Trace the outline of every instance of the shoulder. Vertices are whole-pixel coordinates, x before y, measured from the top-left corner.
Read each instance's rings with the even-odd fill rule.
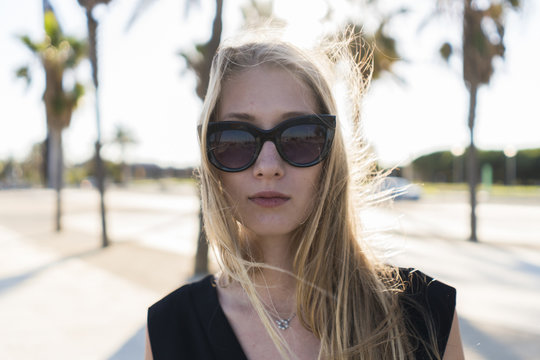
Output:
[[[201,314],[206,313],[210,304],[205,302],[212,297],[207,295],[212,290],[213,276],[207,276],[202,280],[182,286],[164,297],[149,307],[147,317],[147,326],[149,338],[154,359],[168,359],[175,355],[182,354],[190,354],[191,358],[208,358],[200,352],[208,351],[204,328],[201,324]]]
[[[413,298],[416,300],[423,300],[427,301],[429,306],[434,305],[449,305],[453,308],[455,305],[456,289],[429,276],[419,270],[412,268],[400,268],[399,273],[404,286],[404,296]]]
[[[149,314],[154,315],[158,315],[165,312],[176,311],[183,306],[180,305],[185,305],[189,303],[189,293],[191,284],[186,284],[175,290],[164,297],[149,307]]]
[[[148,321],[150,322],[156,320],[175,319],[174,315],[178,315],[183,312],[191,312],[193,306],[193,302],[202,297],[204,292],[208,290],[213,282],[213,277],[210,275],[198,281],[187,284],[173,291],[149,307],[148,312]]]
[[[433,278],[416,269],[408,268],[400,268],[399,273],[404,286],[403,291],[400,297],[400,303],[405,319],[406,325],[414,341],[419,339],[428,343],[435,343],[437,347],[437,351],[442,355],[446,346],[450,332],[454,316],[456,301],[456,292],[455,288]]]

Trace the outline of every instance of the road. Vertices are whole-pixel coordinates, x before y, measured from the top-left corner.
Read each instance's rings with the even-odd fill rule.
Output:
[[[0,191],[0,339],[0,359],[53,359],[130,359],[142,357],[146,307],[186,280],[190,275],[197,231],[197,201],[195,189],[188,185],[176,186],[112,189],[107,194],[109,236],[115,245],[99,251],[99,199],[93,189],[68,189],[63,192],[64,206],[63,233],[52,232],[54,193],[46,189]],[[535,359],[540,351],[540,208],[540,202],[528,200],[483,199],[478,210],[480,243],[468,243],[468,208],[463,195],[429,196],[419,202],[398,202],[365,210],[362,214],[366,238],[388,262],[419,269],[458,289],[458,310],[467,359]]]

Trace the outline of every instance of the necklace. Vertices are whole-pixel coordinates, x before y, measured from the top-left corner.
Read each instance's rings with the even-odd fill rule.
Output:
[[[289,318],[281,318],[280,315],[275,306],[271,295],[268,286],[266,286],[266,290],[270,301],[271,307],[263,301],[261,301],[263,305],[267,310],[272,317],[274,317],[274,321],[277,325],[278,328],[283,331],[288,329],[290,326],[291,321],[293,320],[296,315],[295,311],[291,314]]]
[[[272,307],[271,307],[264,302],[262,302],[264,306],[274,319],[274,321],[277,325],[277,327],[281,330],[287,330],[290,326],[291,321],[293,320],[296,315],[295,311],[291,314],[289,318],[281,318],[280,315],[275,307],[272,298],[269,293],[269,296]]]
[[[296,313],[293,313],[289,318],[281,319],[279,318],[275,319],[275,322],[280,330],[287,330],[289,327],[292,320],[296,315]]]
[[[286,330],[290,327],[290,323],[296,315],[296,313],[292,313],[289,318],[281,318],[280,315],[274,305],[271,296],[268,297],[270,297],[270,301],[272,305],[273,310],[266,304],[263,301],[263,304],[272,315],[274,317],[274,321],[277,325],[277,327],[281,330]]]

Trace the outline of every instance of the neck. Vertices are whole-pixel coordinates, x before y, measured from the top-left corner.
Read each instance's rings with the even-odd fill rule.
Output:
[[[295,304],[295,297],[296,279],[289,274],[293,269],[291,249],[291,240],[290,236],[276,236],[272,237],[258,238],[255,240],[259,249],[261,250],[265,264],[277,268],[276,270],[272,269],[264,268],[254,274],[253,280],[259,290],[261,297],[266,304],[270,306],[274,306],[281,315],[293,313]]]

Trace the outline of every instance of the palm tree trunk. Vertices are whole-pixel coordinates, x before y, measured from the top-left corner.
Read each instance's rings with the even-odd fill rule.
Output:
[[[96,112],[97,134],[97,139],[95,145],[96,167],[96,171],[99,194],[100,194],[100,208],[102,231],[102,247],[104,248],[108,246],[109,242],[106,225],[106,210],[104,196],[105,189],[104,180],[104,175],[105,173],[100,151],[101,149],[101,130],[99,106],[99,89],[98,74],[97,47],[97,37],[96,33],[97,29],[97,22],[92,15],[92,11],[96,3],[90,3],[86,8],[87,22],[89,45],[89,55],[92,68],[92,77],[95,88],[95,104]]]
[[[48,161],[49,171],[49,187],[56,190],[56,201],[55,224],[55,229],[57,232],[61,231],[61,215],[62,211],[61,206],[61,190],[63,183],[63,164],[62,141],[62,130],[49,127],[49,157]]]
[[[96,160],[96,171],[98,188],[100,196],[100,208],[102,231],[102,248],[109,246],[109,240],[107,234],[106,219],[106,215],[104,195],[105,190],[104,177],[104,168],[102,159],[100,153],[101,145],[99,137],[95,144]],[[97,102],[97,96],[96,99]]]
[[[195,258],[195,262],[194,277],[201,277],[209,272],[208,265],[208,244],[207,239],[204,232],[202,212],[202,207],[199,210],[199,233],[197,246],[197,250]]]
[[[216,10],[213,22],[212,33],[211,37],[208,42],[204,45],[204,50],[203,54],[205,58],[204,60],[203,71],[196,71],[199,78],[196,90],[197,94],[203,101],[208,87],[212,60],[220,44],[223,25],[222,18],[223,4],[223,0],[216,0]],[[202,206],[199,210],[199,232],[196,256],[195,257],[195,261],[194,276],[205,274],[209,272],[208,265],[208,244],[203,225]],[[201,197],[199,193],[199,200]]]
[[[475,111],[477,100],[477,92],[478,86],[475,84],[470,84],[469,89],[469,105],[468,124],[470,132],[470,143],[467,155],[467,175],[470,198],[470,205],[471,209],[470,220],[471,231],[469,241],[478,242],[477,235],[477,226],[476,207],[477,203],[476,192],[478,167],[477,160],[477,151],[474,142]]]

